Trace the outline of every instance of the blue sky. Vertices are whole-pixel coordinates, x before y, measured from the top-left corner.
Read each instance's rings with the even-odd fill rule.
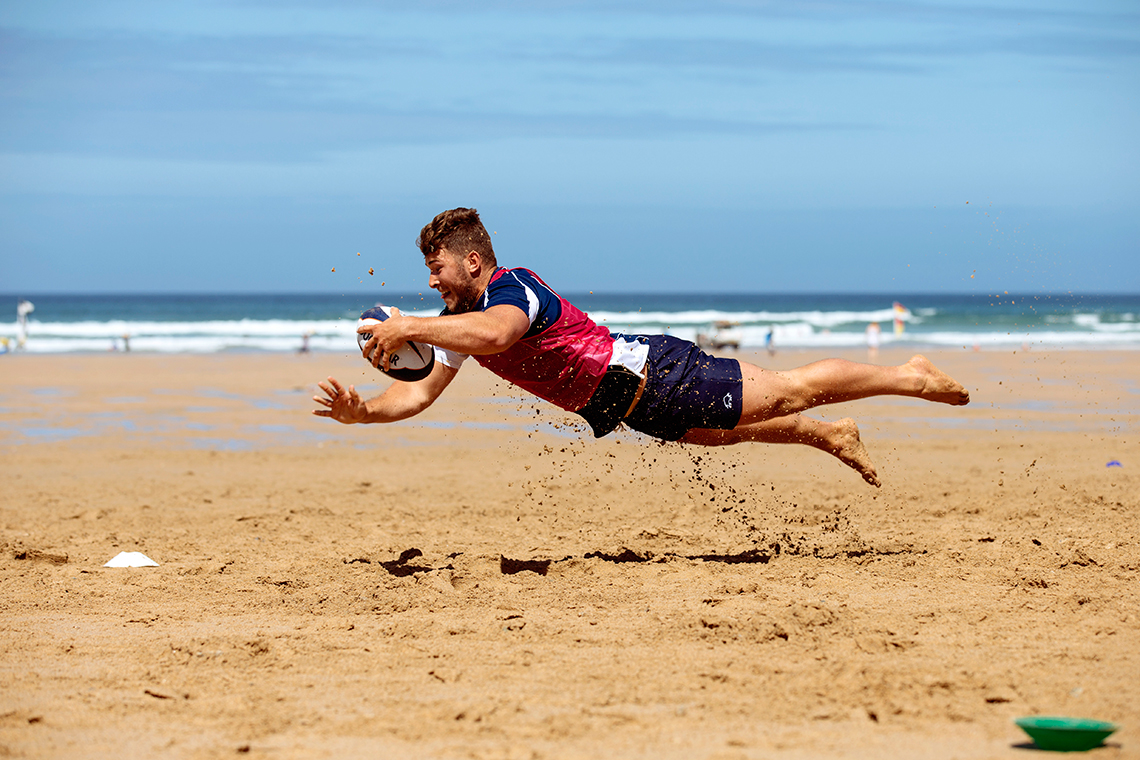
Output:
[[[558,289],[608,291],[1137,292],[1140,287],[1140,7],[1130,2],[758,2],[658,0],[651,2],[377,2],[0,2],[0,292],[332,292],[424,289],[427,275],[413,241],[420,227],[441,209],[462,205],[480,208],[503,264],[533,267]]]

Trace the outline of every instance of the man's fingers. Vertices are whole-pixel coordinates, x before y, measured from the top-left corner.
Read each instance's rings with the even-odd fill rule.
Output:
[[[366,359],[370,356],[377,343],[375,336],[372,336],[361,346],[362,354]]]
[[[378,341],[374,335],[361,347],[362,356],[374,366],[377,366],[378,357],[381,352],[377,349]]]
[[[327,394],[328,398],[314,395],[313,400],[330,408],[330,411],[338,399],[346,395],[344,387],[334,378],[330,376],[327,380],[318,383],[319,387]],[[328,416],[326,413],[321,416]]]
[[[371,355],[370,362],[374,367],[380,369],[382,364],[384,370],[388,370],[388,354],[381,349],[378,345],[378,341],[374,342],[370,340],[369,345],[373,345],[375,349]],[[368,358],[370,350],[366,344],[364,355]]]
[[[314,409],[311,413],[315,416],[330,418],[346,424],[350,424],[359,421],[365,408],[364,403],[354,384],[348,384],[347,389],[331,376],[325,381],[318,382],[318,386],[326,393],[327,397],[316,395],[312,397],[313,401],[326,408]]]

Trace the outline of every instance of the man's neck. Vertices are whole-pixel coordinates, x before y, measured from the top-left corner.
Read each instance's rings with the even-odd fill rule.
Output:
[[[501,268],[496,266],[492,270],[491,272],[485,275],[481,274],[479,278],[476,281],[478,285],[478,294],[473,303],[477,303],[483,298],[490,283],[494,279],[495,275]]]

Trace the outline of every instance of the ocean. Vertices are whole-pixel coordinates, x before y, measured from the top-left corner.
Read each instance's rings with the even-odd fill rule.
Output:
[[[1140,349],[1140,295],[1096,295],[798,294],[621,294],[567,293],[568,299],[615,332],[669,333],[687,339],[717,335],[715,323],[730,323],[718,334],[746,349],[763,348],[770,331],[774,348],[844,348],[865,346],[868,324],[879,323],[882,346],[900,345],[914,348],[1047,349]],[[435,316],[443,304],[433,291],[420,294],[331,295],[327,294],[175,295],[20,295],[35,306],[28,316],[25,350],[30,353],[98,352],[120,350],[162,353],[295,352],[306,342],[311,351],[355,352],[355,321],[362,310],[381,302],[417,316]],[[18,340],[17,295],[0,296],[0,334],[12,348]]]

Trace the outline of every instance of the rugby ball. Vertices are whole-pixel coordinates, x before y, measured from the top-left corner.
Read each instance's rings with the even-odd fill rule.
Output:
[[[389,362],[390,367],[386,372],[381,364],[379,369],[395,379],[406,381],[416,381],[424,378],[432,371],[435,362],[434,349],[430,344],[408,341],[401,349],[391,356]],[[358,327],[373,324],[387,320],[390,315],[389,307],[378,305],[363,312],[358,322]],[[371,335],[357,333],[357,341],[362,351]],[[372,355],[365,357],[371,365]]]

